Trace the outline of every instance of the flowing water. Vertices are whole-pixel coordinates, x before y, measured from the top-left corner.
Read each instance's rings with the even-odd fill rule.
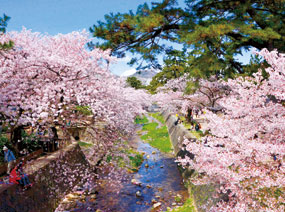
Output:
[[[102,172],[100,178],[102,178],[101,182],[97,183],[95,187],[96,198],[91,198],[91,195],[84,197],[83,201],[77,200],[70,209],[66,209],[63,211],[86,211],[127,212],[166,211],[168,206],[172,208],[176,205],[181,205],[188,196],[187,189],[184,187],[182,179],[173,156],[162,153],[141,140],[138,135],[135,135],[131,142],[135,146],[137,150],[144,153],[144,161],[137,173],[130,173],[126,172],[124,179],[116,185],[110,185],[107,177],[104,180],[104,175],[107,176],[108,172],[107,170],[106,173]],[[154,208],[155,204],[160,206]]]

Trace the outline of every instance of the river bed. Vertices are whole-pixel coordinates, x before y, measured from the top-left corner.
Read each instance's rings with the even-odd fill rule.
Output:
[[[73,201],[67,208],[62,206],[67,203],[62,202],[56,212],[65,211],[65,212],[86,211],[122,212],[137,212],[160,211],[166,211],[168,207],[173,208],[182,204],[187,199],[188,195],[187,189],[184,187],[182,178],[175,162],[175,158],[171,155],[162,153],[157,149],[152,147],[147,143],[143,142],[137,134],[131,140],[131,145],[138,151],[144,153],[144,161],[139,169],[137,173],[130,173],[126,171],[123,173],[124,177],[119,179],[113,183],[116,176],[111,166],[103,168],[99,174],[98,181],[88,188],[92,190],[89,194],[83,194],[82,187],[75,188],[75,193],[77,197]]]

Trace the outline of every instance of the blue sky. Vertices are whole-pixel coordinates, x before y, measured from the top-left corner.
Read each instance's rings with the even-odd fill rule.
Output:
[[[115,13],[120,12],[124,13],[130,10],[136,10],[137,6],[145,2],[149,3],[156,0],[0,0],[0,17],[4,13],[12,18],[8,23],[7,31],[21,31],[23,26],[35,32],[47,33],[51,35],[55,35],[59,33],[65,34],[74,31],[82,30],[84,29],[89,30],[89,28],[99,20],[104,21],[104,15],[112,12]],[[127,59],[124,59],[111,67],[112,72],[119,75],[125,71],[131,69],[133,69],[126,64]],[[178,0],[181,4],[183,0]],[[245,56],[242,60],[246,60]]]

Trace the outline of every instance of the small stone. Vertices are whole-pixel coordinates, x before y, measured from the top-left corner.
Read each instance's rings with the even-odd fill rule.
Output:
[[[145,168],[148,168],[150,166],[147,164],[145,164]]]
[[[159,190],[158,191],[162,192],[163,190],[163,188],[161,187],[157,189]]]
[[[172,206],[176,206],[177,204],[176,203],[172,203]]]
[[[142,195],[140,191],[137,191],[136,194],[137,197],[141,197]]]
[[[70,194],[69,194],[65,197],[69,200],[78,199],[78,195]]]
[[[163,164],[161,167],[160,165],[160,168],[164,168]]]
[[[81,200],[85,199],[85,197],[86,196],[82,195],[80,197]]]
[[[159,201],[157,204],[156,202],[153,206],[153,208],[156,208],[162,205],[161,204]]]
[[[76,186],[76,191],[83,191],[83,188],[78,186],[77,188]]]
[[[152,151],[152,154],[156,154],[156,151]]]
[[[135,185],[140,186],[143,184],[139,182],[135,179],[133,179],[132,178],[131,183]]]
[[[153,198],[151,202],[153,203],[153,204],[158,202],[154,199]]]
[[[161,197],[157,195],[156,194],[155,198],[160,199]]]
[[[148,155],[145,157],[148,159],[151,157]]]
[[[70,202],[66,197],[61,203],[65,204],[70,203]]]
[[[95,188],[92,188],[89,193],[92,194],[98,194],[98,190],[97,192]]]
[[[148,188],[152,188],[152,186],[150,185],[145,186]]]
[[[78,196],[83,194],[85,192],[83,191],[77,191],[73,194]]]
[[[96,195],[94,194],[89,197],[92,199],[96,199]]]

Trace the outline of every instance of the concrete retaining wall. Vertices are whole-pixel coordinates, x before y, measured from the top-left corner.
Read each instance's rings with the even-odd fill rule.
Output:
[[[45,212],[54,211],[59,200],[75,186],[81,180],[82,176],[90,172],[91,169],[89,164],[77,143],[74,142],[63,149],[56,152],[48,156],[42,157],[25,166],[25,171],[29,176],[30,181],[34,183],[33,187],[23,192],[20,185],[2,185],[0,188],[0,211],[19,212]]]
[[[220,201],[222,197],[218,198],[214,198],[216,195],[216,189],[218,185],[211,184],[211,183],[203,185],[198,185],[200,186],[195,185],[191,182],[191,178],[198,174],[195,170],[190,167],[187,169],[183,169],[181,166],[181,172],[184,180],[187,182],[189,194],[193,197],[198,212],[207,212],[211,206],[215,205],[219,201]],[[184,138],[191,139],[194,143],[196,140],[196,138],[192,136],[190,132],[181,124],[174,124],[177,119],[175,115],[167,111],[163,111],[162,115],[165,119],[171,141],[174,148],[174,152],[176,156],[182,156],[186,155],[193,159],[195,156],[188,152],[183,150],[183,142]]]

